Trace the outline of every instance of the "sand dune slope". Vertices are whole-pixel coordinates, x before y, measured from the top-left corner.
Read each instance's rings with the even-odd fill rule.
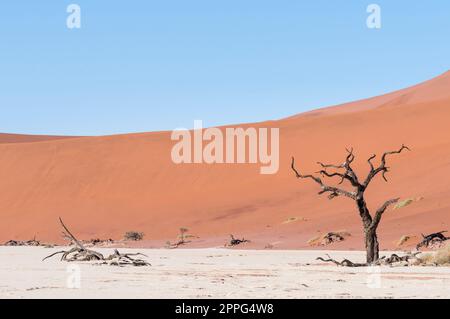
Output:
[[[36,235],[41,240],[61,242],[57,217],[61,215],[81,238],[108,237],[119,239],[125,231],[135,229],[146,233],[147,244],[157,246],[175,238],[179,227],[188,227],[192,234],[199,236],[191,247],[222,245],[228,234],[232,233],[252,239],[248,247],[261,248],[270,243],[276,248],[307,248],[307,240],[321,232],[345,229],[353,234],[351,239],[327,248],[346,249],[362,248],[360,222],[353,203],[341,197],[332,201],[317,195],[317,185],[308,181],[297,182],[290,170],[290,156],[295,155],[300,169],[306,172],[317,172],[316,161],[342,163],[346,147],[354,147],[357,158],[355,163],[357,172],[364,176],[368,170],[367,158],[372,154],[398,148],[403,143],[411,147],[412,151],[392,158],[390,162],[389,184],[380,179],[372,184],[367,196],[373,210],[385,200],[394,197],[414,200],[409,206],[388,212],[382,222],[381,229],[382,248],[395,248],[394,243],[403,235],[417,236],[421,233],[450,229],[450,72],[411,88],[379,97],[306,113],[281,120],[255,124],[254,127],[280,127],[280,169],[277,175],[259,175],[259,165],[242,164],[224,165],[174,165],[170,157],[173,143],[168,132],[63,139],[13,140],[0,136],[0,241],[11,239],[28,239]]]

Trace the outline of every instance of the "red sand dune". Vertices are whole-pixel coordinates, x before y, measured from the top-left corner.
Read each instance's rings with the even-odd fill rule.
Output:
[[[421,198],[405,208],[387,211],[380,227],[381,248],[393,248],[402,235],[414,235],[450,229],[450,72],[416,86],[379,97],[310,112],[285,119],[251,125],[257,127],[280,127],[280,172],[275,175],[259,175],[259,164],[207,165],[174,165],[170,158],[172,143],[168,132],[62,139],[0,136],[0,240],[37,238],[46,241],[61,241],[58,216],[62,217],[75,233],[85,240],[95,237],[120,239],[127,230],[143,231],[146,235],[145,245],[160,247],[168,240],[175,240],[179,227],[188,227],[191,233],[200,237],[189,247],[221,246],[231,233],[251,239],[252,243],[246,247],[262,248],[270,242],[276,248],[308,248],[306,241],[322,232],[346,230],[353,234],[349,240],[327,247],[339,249],[363,249],[361,223],[353,202],[344,198],[329,199],[317,196],[318,188],[312,181],[297,181],[290,169],[290,158],[293,154],[303,172],[317,172],[316,161],[340,163],[345,158],[345,147],[355,147],[357,173],[366,174],[368,170],[367,158],[373,153],[396,149],[403,143],[413,150],[390,158],[389,184],[380,177],[370,186],[367,196],[370,208],[374,209],[388,198]],[[283,222],[295,216],[301,220],[288,223]]]
[[[0,133],[0,144],[9,143],[24,143],[35,142],[52,140],[63,139],[71,138],[73,137],[65,136],[56,136],[36,135],[32,135],[14,134],[10,134]]]

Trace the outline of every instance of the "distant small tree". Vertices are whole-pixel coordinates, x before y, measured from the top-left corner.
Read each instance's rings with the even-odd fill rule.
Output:
[[[305,175],[300,173],[295,166],[295,159],[292,157],[291,167],[298,179],[311,179],[321,186],[321,190],[318,195],[329,193],[328,198],[331,200],[339,196],[344,196],[355,201],[360,216],[363,224],[365,238],[366,256],[367,264],[371,264],[379,260],[379,244],[377,236],[377,229],[380,223],[382,216],[389,206],[398,202],[400,198],[391,199],[387,201],[377,210],[373,216],[369,212],[364,195],[367,188],[375,176],[381,174],[384,180],[387,182],[385,174],[390,171],[386,164],[387,156],[394,154],[399,154],[404,150],[409,150],[409,148],[403,145],[400,149],[396,151],[385,152],[382,156],[380,165],[375,167],[372,161],[377,157],[373,154],[368,160],[370,170],[364,181],[359,180],[351,165],[355,158],[353,153],[353,149],[347,150],[348,154],[344,163],[339,165],[317,163],[323,168],[317,173],[322,177],[326,177],[331,178],[336,177],[340,178],[339,185],[346,181],[350,183],[354,190],[350,191],[335,187],[326,185],[321,178],[313,175]],[[328,169],[333,169],[335,172],[329,172]]]
[[[189,230],[189,229],[183,227],[182,226],[179,230],[180,233],[178,237],[179,238],[179,242],[180,244],[184,244],[186,241],[186,236],[188,235],[186,235]]]

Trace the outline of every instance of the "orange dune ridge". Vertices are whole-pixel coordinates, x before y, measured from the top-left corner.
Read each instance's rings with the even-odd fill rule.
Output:
[[[416,236],[425,233],[450,229],[450,71],[436,78],[410,88],[374,98],[309,112],[280,120],[254,124],[250,127],[280,128],[280,169],[276,175],[263,175],[259,173],[260,164],[193,164],[175,165],[171,159],[171,150],[175,142],[170,139],[170,132],[162,132],[96,137],[77,137],[71,138],[0,135],[0,241],[37,238],[42,241],[62,243],[59,215],[80,239],[103,238],[121,239],[126,231],[133,230],[145,232],[145,240],[139,244],[150,247],[162,247],[167,240],[175,241],[180,227],[188,228],[191,235],[199,236],[187,247],[204,247],[221,246],[228,240],[229,234],[250,239],[249,248],[309,249],[308,240],[325,232],[345,230],[352,235],[345,241],[326,247],[330,249],[363,249],[361,222],[354,203],[346,198],[336,198],[331,201],[325,196],[318,196],[318,186],[310,180],[297,181],[290,169],[290,158],[295,155],[298,168],[303,172],[317,172],[317,162],[342,163],[346,155],[345,148],[353,147],[356,155],[355,168],[358,174],[366,176],[369,168],[367,160],[372,154],[397,149],[404,143],[413,150],[389,158],[388,184],[380,176],[371,185],[365,196],[372,211],[389,198],[411,199],[410,204],[398,209],[390,209],[385,215],[379,229],[381,249],[392,249],[403,235]]]

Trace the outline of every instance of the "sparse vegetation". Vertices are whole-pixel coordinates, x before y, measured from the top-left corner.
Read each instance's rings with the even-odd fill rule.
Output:
[[[398,202],[394,207],[394,209],[398,209],[403,208],[407,206],[408,206],[414,202],[414,200],[412,199],[405,199],[405,200]]]
[[[323,235],[317,236],[311,239],[307,242],[310,246],[325,246],[329,245],[333,243],[342,241],[351,236],[350,232],[344,231],[340,231],[336,232],[329,232]]]
[[[186,235],[189,230],[187,228],[181,227],[179,230],[180,234],[178,236],[179,240],[180,238],[180,243],[184,244],[186,242],[185,240],[187,235]]]
[[[303,217],[291,217],[281,223],[284,224],[288,224],[300,221],[307,221],[307,219]]]
[[[412,244],[413,246],[412,241],[417,239],[417,236],[406,235],[402,236],[396,244],[397,247],[411,246]]]
[[[450,266],[450,244],[449,244],[435,252],[431,253],[423,254],[420,258],[421,263],[427,265],[448,266]]]
[[[113,239],[103,239],[95,238],[88,241],[83,241],[84,244],[86,244],[86,246],[94,247],[95,246],[107,246],[115,243]]]
[[[189,229],[184,227],[180,227],[178,237],[177,235],[178,240],[176,243],[172,243],[169,241],[166,242],[166,248],[171,249],[177,248],[182,245],[184,245],[188,243],[190,243],[190,241],[186,239],[193,238],[197,238],[199,237],[189,234],[188,233]]]
[[[4,246],[47,246],[42,244],[41,243],[41,242],[35,239],[37,238],[35,237],[31,240],[26,241],[14,240],[10,240],[5,243]]]
[[[133,231],[129,231],[125,233],[124,238],[125,240],[132,241],[138,241],[143,240],[144,236],[144,233],[142,232]]]
[[[104,257],[101,253],[86,248],[70,231],[63,222],[61,218],[59,218],[60,223],[64,230],[63,233],[65,237],[69,238],[76,246],[66,251],[64,250],[53,253],[43,259],[43,261],[56,255],[61,255],[61,261],[74,262],[97,261],[101,264],[105,264],[117,266],[124,266],[128,265],[137,266],[150,266],[150,264],[144,260],[131,257],[132,256],[146,256],[140,253],[128,254],[122,254],[116,249],[114,250],[114,254],[109,255],[108,257]]]

